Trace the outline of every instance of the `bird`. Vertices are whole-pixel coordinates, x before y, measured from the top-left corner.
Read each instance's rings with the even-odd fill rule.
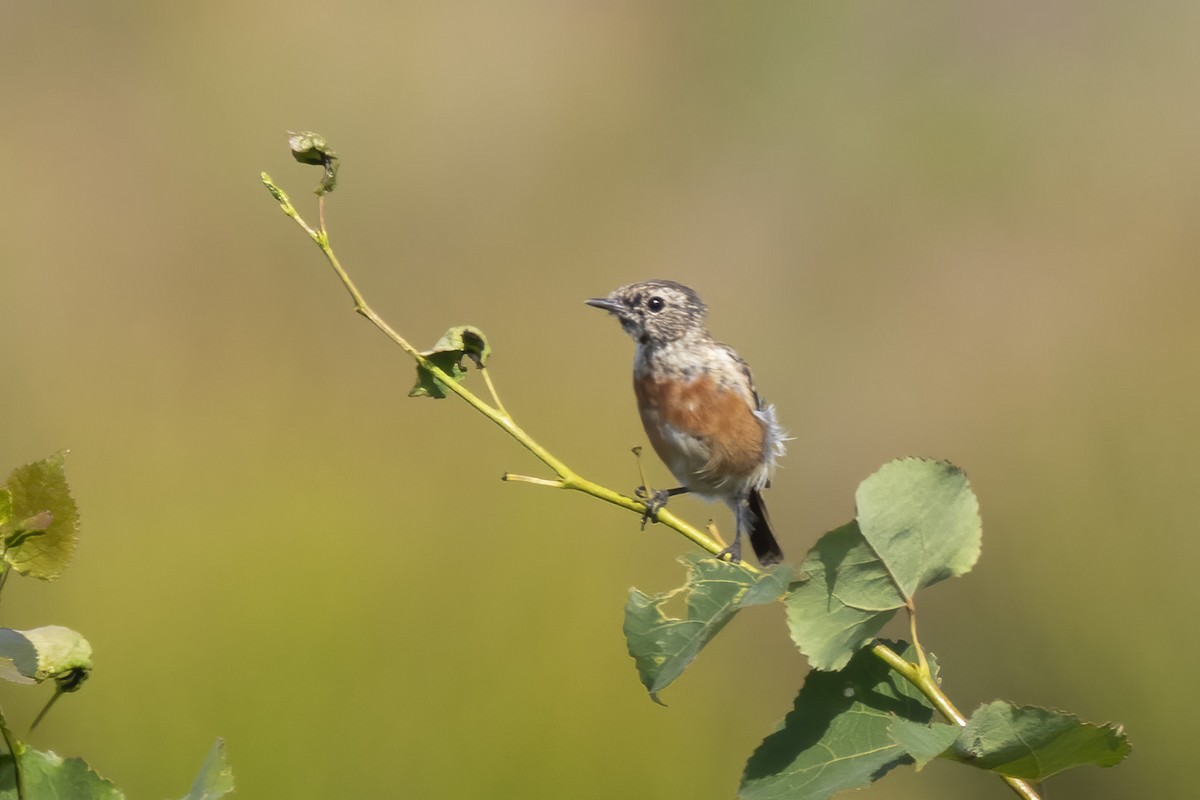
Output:
[[[780,562],[784,556],[771,526],[761,492],[769,486],[778,459],[783,455],[788,437],[776,418],[774,406],[766,404],[758,394],[748,365],[731,346],[715,341],[704,322],[708,308],[693,289],[677,281],[656,279],[623,285],[603,297],[587,299],[585,304],[611,313],[636,343],[633,370],[633,385],[641,421],[652,447],[682,486],[649,494],[646,515],[653,517],[669,497],[688,492],[710,501],[722,500],[733,511],[736,527],[733,543],[718,555],[741,561],[741,537],[747,535],[759,563],[765,567]]]

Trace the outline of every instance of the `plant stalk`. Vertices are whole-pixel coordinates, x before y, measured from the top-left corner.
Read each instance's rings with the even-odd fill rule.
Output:
[[[558,478],[557,482],[524,480],[581,492],[642,515],[647,513],[648,505],[581,476],[545,448],[516,423],[503,407],[484,368],[485,381],[496,405],[490,405],[430,361],[371,308],[333,251],[323,218],[319,230],[312,228],[297,211],[284,191],[278,187],[266,173],[262,173],[263,183],[280,204],[281,209],[310,236],[323,253],[352,299],[355,311],[368,320],[439,381],[442,386],[457,395],[503,430],[552,470]],[[653,518],[681,534],[703,549],[717,556],[724,547],[707,533],[684,521],[667,509],[661,508]],[[746,562],[740,562],[743,567],[753,572],[759,571]]]
[[[873,654],[906,679],[924,695],[945,718],[963,728],[967,723],[967,719],[953,704],[941,689],[927,667],[909,662],[882,643],[876,642],[871,649]],[[1033,785],[1022,779],[1001,775],[999,776],[1017,795],[1025,800],[1041,800]]]
[[[25,785],[24,776],[21,764],[21,757],[26,747],[13,734],[8,725],[2,709],[0,709],[0,735],[3,739],[13,760],[14,776],[18,800],[25,800],[27,795]]]

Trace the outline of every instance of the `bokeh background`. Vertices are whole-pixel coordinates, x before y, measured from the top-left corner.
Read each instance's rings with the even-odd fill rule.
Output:
[[[225,736],[242,798],[732,797],[744,759],[788,709],[808,667],[787,641],[779,607],[743,614],[656,707],[642,692],[620,634],[627,587],[659,591],[680,583],[682,539],[587,497],[498,481],[503,470],[545,474],[530,456],[459,401],[407,400],[413,369],[402,353],[357,316],[321,256],[258,184],[268,169],[309,213],[318,172],[292,164],[286,131],[318,129],[345,158],[327,216],[338,252],[376,309],[417,344],[429,345],[452,323],[482,326],[494,345],[493,373],[507,405],[535,436],[588,477],[628,490],[638,483],[629,447],[644,443],[627,380],[633,344],[583,300],[631,280],[663,276],[693,284],[709,302],[711,328],[742,351],[795,439],[768,502],[794,559],[821,533],[850,519],[855,485],[892,457],[928,454],[965,466],[983,503],[984,555],[973,574],[927,592],[923,639],[942,659],[946,688],[965,710],[996,697],[1069,709],[1092,721],[1124,721],[1136,750],[1121,768],[1081,770],[1050,783],[1055,799],[1188,795],[1193,742],[1197,535],[1200,246],[1200,6],[1186,2],[939,2],[914,5],[681,3],[6,2],[0,29],[2,175],[0,472],[63,448],[84,521],[74,567],[54,586],[15,580],[4,593],[2,625],[68,624],[90,637],[98,665],[85,690],[62,701],[31,742],[88,760],[136,799],[182,796],[213,738]],[[900,771],[864,794],[873,798],[1008,797],[998,781],[946,763]],[[9,686],[0,699],[20,726],[50,692]],[[726,512],[683,497],[677,508],[698,523]]]

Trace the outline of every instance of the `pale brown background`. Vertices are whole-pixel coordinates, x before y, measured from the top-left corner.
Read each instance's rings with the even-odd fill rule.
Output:
[[[634,279],[665,276],[693,284],[710,303],[712,328],[744,353],[795,439],[768,502],[791,557],[851,515],[854,486],[888,458],[944,456],[966,467],[983,504],[985,553],[975,572],[924,597],[924,639],[943,661],[946,687],[966,710],[995,697],[1067,708],[1095,721],[1124,720],[1137,750],[1118,770],[1084,770],[1051,784],[1054,798],[1183,797],[1193,791],[1196,637],[1200,238],[1200,7],[1193,3],[1039,2],[851,4],[618,3],[5,2],[0,7],[4,235],[0,239],[0,472],[64,447],[85,524],[75,565],[57,586],[9,584],[0,625],[62,623],[86,633],[97,651],[94,679],[58,707],[31,742],[88,760],[137,799],[182,796],[213,737],[225,735],[243,798],[731,797],[745,758],[788,708],[807,667],[786,639],[778,607],[743,615],[655,707],[639,687],[620,632],[627,587],[661,590],[679,583],[683,540],[587,498],[497,481],[503,470],[538,472],[534,460],[459,402],[407,401],[411,364],[353,312],[325,263],[257,183],[267,168],[305,205],[317,175],[290,163],[286,130],[319,129],[346,159],[328,217],[337,247],[375,307],[418,344],[431,344],[449,324],[476,323],[492,338],[496,378],[509,407],[537,437],[586,475],[627,490],[637,483],[628,448],[643,441],[627,382],[632,343],[582,300]],[[864,798],[1007,797],[1000,783],[941,762],[917,776],[903,769]],[[49,692],[3,686],[0,703],[22,725]],[[697,522],[724,511],[682,498],[676,507]]]

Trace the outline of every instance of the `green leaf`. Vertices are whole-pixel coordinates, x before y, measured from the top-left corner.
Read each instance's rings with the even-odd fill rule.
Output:
[[[853,522],[824,535],[809,552],[799,571],[801,579],[792,586],[784,600],[790,636],[815,669],[836,670],[845,666],[856,651],[872,640],[881,628],[904,603],[886,568],[861,535],[857,523]]]
[[[214,743],[201,767],[189,792],[183,800],[218,800],[234,790],[234,780],[232,770],[226,758],[223,739],[218,738]]]
[[[905,598],[911,598],[917,590],[947,578],[962,575],[971,569],[979,557],[981,546],[981,524],[977,500],[962,470],[948,462],[917,459],[891,461],[862,483],[856,493],[856,519],[864,537],[886,565]]]
[[[687,566],[687,578],[684,587],[652,596],[633,588],[626,606],[624,628],[629,653],[635,660],[640,679],[654,700],[658,702],[657,694],[673,682],[742,607],[773,602],[785,591],[791,568],[785,565],[757,575],[739,566],[711,557],[688,555],[679,560]],[[686,618],[671,618],[663,608],[675,597],[686,600]]]
[[[856,651],[869,642],[898,609],[904,607],[917,589],[968,570],[979,556],[981,529],[977,501],[962,471],[947,462],[907,459],[890,462],[861,484],[856,494],[857,520],[825,534],[808,553],[798,572],[799,578],[785,599],[790,634],[799,649],[816,669],[841,669]]]
[[[12,515],[12,495],[7,488],[0,487],[0,526],[2,526],[10,520]]]
[[[77,631],[61,626],[44,626],[26,631],[0,628],[0,678],[17,683],[31,684],[53,679],[62,686],[64,691],[75,691],[92,670],[92,650],[90,644]]]
[[[53,753],[27,749],[19,755],[26,798],[57,798],[75,800],[123,800],[124,796],[112,783],[95,773],[82,759],[76,758],[65,759]],[[0,757],[0,800],[18,800],[12,755],[6,754]]]
[[[466,357],[473,361],[478,368],[482,368],[490,354],[490,347],[482,331],[473,326],[458,326],[448,329],[431,350],[421,353],[427,360],[455,381],[461,381],[467,372],[461,361]],[[443,382],[422,365],[417,364],[417,381],[408,396],[415,397],[426,396],[441,400],[447,395]]]
[[[931,760],[942,755],[953,744],[962,729],[956,725],[941,723],[922,724],[906,720],[897,719],[892,722],[888,729],[890,737],[913,757],[915,769],[919,771]]]
[[[766,738],[747,762],[738,795],[743,800],[822,800],[840,791],[862,787],[876,781],[896,766],[913,761],[907,750],[893,739],[888,728],[899,719],[924,724],[932,718],[933,709],[914,687],[866,649],[856,654],[845,668],[836,672],[811,671],[779,729]],[[906,658],[916,658],[912,648],[888,643]]]
[[[961,730],[952,748],[946,755],[967,764],[1036,783],[1067,768],[1085,765],[1108,767],[1116,765],[1130,753],[1131,747],[1121,726],[1112,724],[1098,725],[1083,722],[1073,715],[1064,712],[1029,706],[1018,707],[1004,701],[996,701],[980,706]]]
[[[7,546],[3,558],[19,573],[46,580],[54,580],[65,570],[74,550],[78,525],[78,510],[65,478],[64,454],[60,453],[43,460],[15,469],[7,481],[6,488],[11,494],[12,510],[9,522],[0,527],[0,534]],[[22,523],[31,525],[29,529],[21,528]]]
[[[325,173],[321,183],[315,191],[318,196],[331,192],[336,188],[337,176],[340,160],[335,151],[328,146],[323,136],[311,131],[290,132],[289,146],[296,161],[305,164],[322,166]]]

